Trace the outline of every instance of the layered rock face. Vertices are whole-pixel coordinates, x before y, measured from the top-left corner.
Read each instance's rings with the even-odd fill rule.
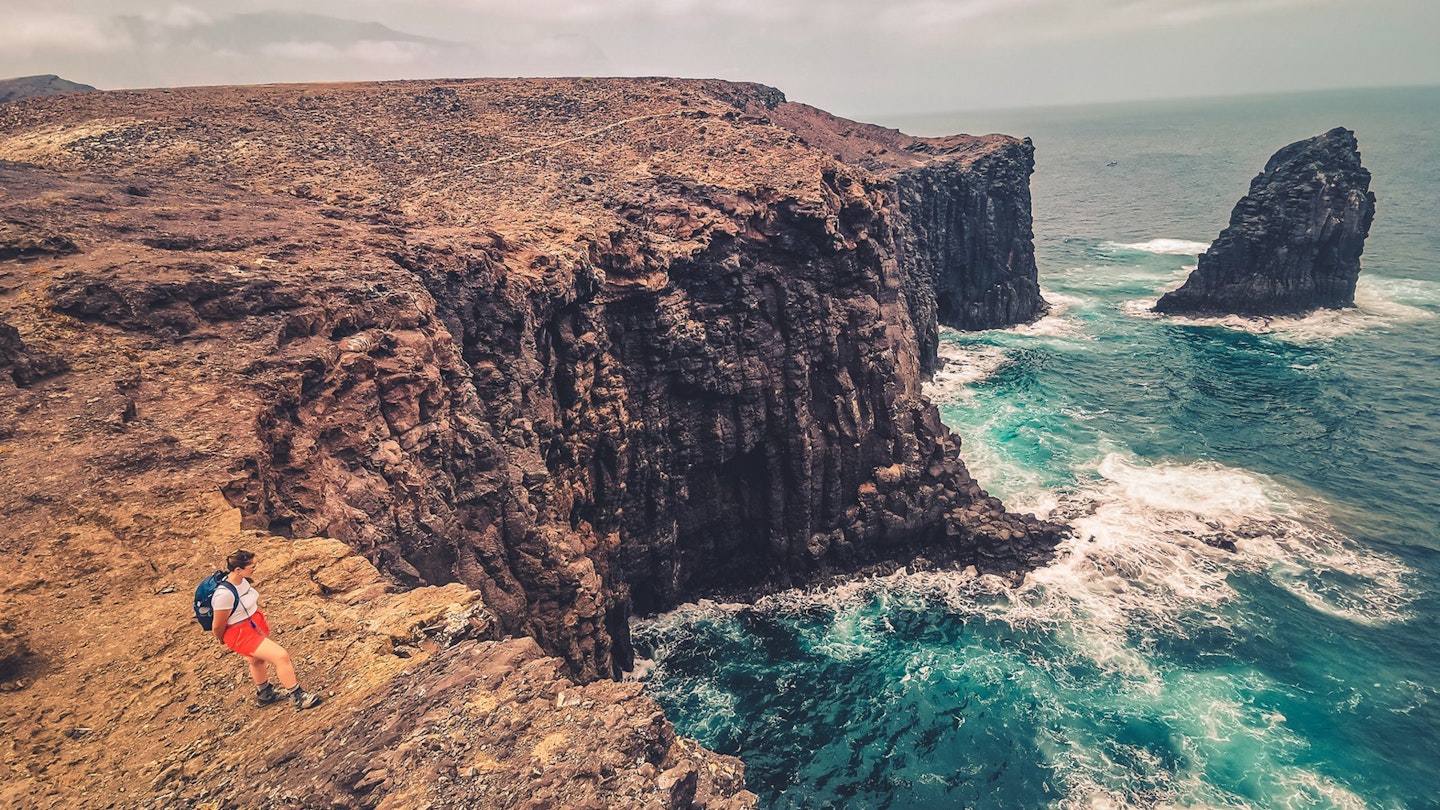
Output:
[[[895,184],[901,224],[896,244],[910,277],[907,289],[926,372],[932,371],[938,336],[937,324],[963,330],[984,330],[1032,322],[1049,310],[1039,291],[1034,253],[1029,178],[1033,171],[1033,146],[1028,139],[995,149],[966,166],[947,161],[897,174]]]
[[[1202,256],[1185,285],[1161,297],[1154,310],[1170,314],[1296,315],[1318,309],[1352,307],[1363,247],[1375,214],[1375,195],[1369,191],[1370,173],[1362,165],[1354,132],[1338,127],[1323,134],[1285,146],[1274,155],[1233,210],[1229,225]]]
[[[1039,289],[1034,253],[1029,179],[1034,167],[1033,143],[1000,136],[917,139],[889,129],[841,119],[804,105],[784,104],[771,113],[777,122],[847,163],[866,168],[891,181],[885,195],[892,203],[896,257],[905,274],[905,292],[918,343],[922,372],[934,371],[939,325],[969,331],[1007,327],[1035,321],[1049,311]]]
[[[665,807],[743,805],[738,773],[690,751],[633,695],[610,694],[593,682],[628,665],[628,616],[708,593],[793,584],[917,553],[994,572],[1020,572],[1046,558],[1061,528],[1007,512],[967,474],[954,437],[919,390],[942,300],[973,325],[1035,314],[1020,303],[1028,259],[1028,145],[1000,136],[925,140],[837,119],[756,85],[666,80],[515,80],[163,90],[27,99],[0,109],[0,324],[3,510],[27,551],[14,590],[43,610],[49,560],[73,554],[76,536],[112,537],[86,554],[133,572],[171,570],[154,594],[201,575],[184,534],[166,528],[167,511],[220,489],[255,536],[333,537],[414,593],[451,582],[484,607],[487,631],[415,666],[428,693],[448,683],[481,703],[494,684],[445,680],[446,666],[488,667],[503,636],[533,637],[514,696],[535,716],[573,682],[592,685],[590,712],[624,704],[628,745],[652,770],[627,797],[659,789]],[[346,771],[344,807],[413,788],[395,775],[428,761],[449,779],[460,749],[429,759],[419,736],[404,756],[352,773],[365,757],[315,740],[298,761]],[[356,725],[349,740],[412,739],[422,707],[366,681],[351,707],[403,707],[395,724]],[[524,773],[560,728],[532,740],[476,718],[466,732],[508,741],[504,774]],[[58,620],[23,636],[38,660],[87,660]],[[371,598],[312,572],[316,601]],[[353,666],[351,647],[318,630],[311,643]],[[475,788],[475,802],[523,803]],[[39,716],[34,739],[57,743]]]

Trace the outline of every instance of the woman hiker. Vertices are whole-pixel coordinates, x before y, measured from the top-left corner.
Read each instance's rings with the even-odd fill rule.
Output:
[[[263,706],[287,697],[293,700],[298,711],[320,704],[321,696],[300,688],[289,653],[269,638],[269,627],[258,607],[259,595],[249,580],[256,566],[254,553],[242,549],[232,552],[226,559],[228,574],[225,578],[235,589],[235,593],[224,587],[217,587],[210,601],[215,614],[211,631],[221,642],[246,659],[257,691],[257,702]],[[268,680],[267,665],[273,666],[282,689],[276,690]],[[240,605],[235,605],[237,592]]]

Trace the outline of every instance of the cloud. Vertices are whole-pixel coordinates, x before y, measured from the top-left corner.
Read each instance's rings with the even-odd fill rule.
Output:
[[[412,65],[422,62],[431,50],[422,43],[381,40],[361,40],[341,46],[328,42],[292,41],[267,43],[259,48],[259,55],[304,61],[341,63],[354,61],[380,65]]]
[[[213,18],[181,5],[161,11],[117,18],[150,61],[219,59],[233,67],[249,56],[265,60],[266,70],[272,75],[282,62],[297,70],[296,79],[310,78],[306,71],[320,69],[315,75],[331,78],[350,72],[372,78],[376,67],[415,68],[434,58],[467,51],[463,44],[408,34],[380,24],[310,14],[260,12]]]
[[[179,29],[197,27],[212,24],[215,18],[198,9],[183,5],[173,5],[160,10],[143,12],[139,16],[155,25]]]
[[[1315,8],[1336,4],[1330,0],[1206,0],[1202,2],[1185,2],[1181,0],[1122,0],[1111,4],[1120,21],[1143,27],[1160,26],[1183,26],[1206,21],[1255,16],[1292,8]]]
[[[69,53],[100,53],[123,50],[131,46],[127,38],[114,26],[103,20],[70,13],[29,13],[7,14],[4,25],[0,27],[0,49],[14,55],[44,54],[56,52]]]
[[[456,46],[460,43],[408,34],[374,22],[366,22],[320,15],[276,12],[259,12],[191,23],[178,28],[166,25],[154,26],[154,32],[162,36],[170,34],[212,46],[242,53],[262,53],[282,44],[322,44],[334,47],[342,55],[360,43],[386,43],[424,45],[439,47]]]

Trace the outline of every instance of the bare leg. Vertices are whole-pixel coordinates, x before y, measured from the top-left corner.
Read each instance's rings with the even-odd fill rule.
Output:
[[[294,667],[286,650],[268,638],[263,641],[251,656],[263,665],[267,663],[275,667],[276,675],[282,688],[289,689],[297,686],[297,679]]]
[[[268,672],[266,662],[253,656],[245,656],[253,682],[256,686],[260,686],[268,682]]]

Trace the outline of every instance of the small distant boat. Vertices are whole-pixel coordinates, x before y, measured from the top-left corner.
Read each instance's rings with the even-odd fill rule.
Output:
[[[1106,164],[1107,167],[1113,167],[1117,165],[1117,162],[1113,161],[1111,161]]]

